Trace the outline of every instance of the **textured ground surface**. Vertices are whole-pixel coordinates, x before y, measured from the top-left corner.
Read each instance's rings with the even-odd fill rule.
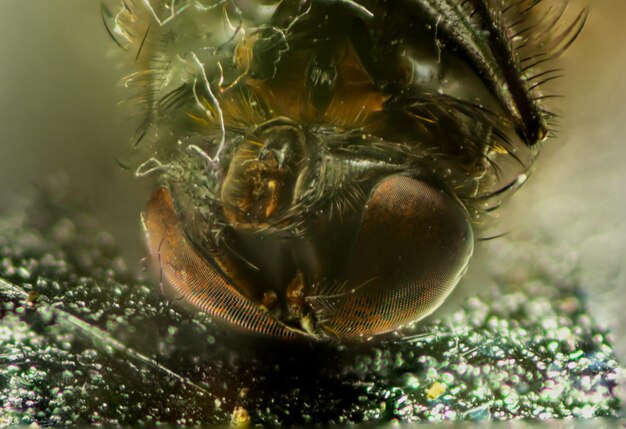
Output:
[[[422,325],[409,337],[362,345],[276,344],[237,336],[216,326],[201,314],[191,315],[163,298],[152,282],[131,277],[110,236],[100,230],[94,218],[68,199],[62,183],[51,181],[44,190],[11,202],[11,211],[3,210],[0,227],[0,426],[10,424],[143,423],[229,423],[234,415],[243,422],[287,425],[373,421],[501,420],[514,418],[617,417],[621,406],[616,396],[619,370],[609,336],[595,325],[575,284],[555,284],[550,271],[522,260],[515,268],[501,267],[490,289],[468,301],[451,314]]]

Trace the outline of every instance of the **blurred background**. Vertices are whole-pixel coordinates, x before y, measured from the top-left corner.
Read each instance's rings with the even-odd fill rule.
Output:
[[[114,158],[124,158],[137,123],[118,105],[125,95],[118,83],[124,73],[100,17],[100,2],[79,0],[5,0],[0,3],[0,117],[0,201],[11,205],[10,195],[26,191],[29,187],[54,174],[66,181],[72,192],[97,212],[105,229],[112,233],[121,247],[130,268],[139,270],[144,251],[138,216],[150,192],[150,179],[137,179],[118,165]],[[499,232],[509,232],[508,237],[481,244],[469,274],[459,288],[465,295],[481,288],[490,271],[487,267],[501,263],[501,240],[505,240],[521,253],[530,246],[541,247],[543,255],[577,271],[579,281],[589,297],[592,315],[615,333],[617,350],[623,363],[626,356],[626,313],[621,302],[626,294],[626,147],[622,136],[626,129],[626,24],[626,3],[622,0],[592,0],[590,20],[581,37],[560,62],[567,72],[554,88],[565,97],[554,103],[563,117],[558,138],[549,141],[530,180],[499,213]],[[514,251],[505,257],[515,262]]]
[[[78,199],[84,201],[98,213],[103,225],[120,243],[130,266],[137,265],[144,248],[138,215],[149,195],[148,180],[140,181],[119,166],[115,158],[123,159],[129,152],[131,138],[137,123],[119,103],[125,97],[119,82],[125,72],[118,66],[122,57],[107,34],[100,13],[101,2],[96,0],[14,1],[0,1],[0,56],[4,65],[0,68],[0,194],[25,189],[24,185],[37,183],[53,174],[57,180],[67,180],[69,187]]]

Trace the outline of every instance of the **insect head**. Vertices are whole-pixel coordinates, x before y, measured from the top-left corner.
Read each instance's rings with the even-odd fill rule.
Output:
[[[126,80],[145,116],[137,138],[138,175],[159,171],[160,181],[142,216],[150,252],[168,283],[195,306],[240,329],[282,338],[298,337],[354,339],[390,332],[427,316],[443,302],[465,272],[474,248],[475,234],[489,213],[522,184],[535,158],[538,144],[547,137],[551,115],[543,106],[538,86],[553,75],[537,67],[566,48],[584,25],[585,12],[561,24],[568,8],[548,8],[537,0],[284,0],[280,1],[128,0],[105,14],[110,34],[134,59],[135,71]]]

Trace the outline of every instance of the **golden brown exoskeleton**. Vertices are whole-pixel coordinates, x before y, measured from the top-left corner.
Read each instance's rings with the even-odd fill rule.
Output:
[[[565,49],[583,27],[585,12],[566,18],[568,8],[533,0],[284,0],[280,1],[130,0],[105,15],[110,35],[135,58],[136,69],[124,83],[136,91],[140,109],[147,113],[137,138],[138,175],[159,170],[161,183],[142,216],[150,251],[168,282],[192,303],[214,316],[244,330],[285,338],[301,337],[353,339],[394,331],[433,312],[450,293],[466,269],[474,248],[474,232],[488,212],[522,184],[537,152],[535,145],[546,138],[551,115],[541,105],[540,83],[553,77],[550,70],[537,68]]]

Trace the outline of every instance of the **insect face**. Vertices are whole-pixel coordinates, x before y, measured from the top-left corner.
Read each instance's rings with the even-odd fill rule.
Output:
[[[135,49],[141,70],[128,78],[129,85],[138,88],[147,117],[139,136],[152,155],[137,171],[161,171],[161,182],[142,217],[151,252],[169,283],[196,306],[237,328],[273,336],[354,339],[397,330],[432,313],[455,287],[468,265],[474,246],[474,229],[479,228],[487,213],[521,185],[536,155],[535,145],[546,137],[549,114],[541,107],[525,53],[536,62],[567,45],[583,25],[585,14],[578,15],[564,30],[542,38],[535,34],[517,40],[514,33],[531,20],[537,28],[557,21],[534,19],[538,1],[454,1],[287,1],[264,3],[182,1],[156,2],[126,2],[114,17],[111,32],[125,39],[119,44]]]

